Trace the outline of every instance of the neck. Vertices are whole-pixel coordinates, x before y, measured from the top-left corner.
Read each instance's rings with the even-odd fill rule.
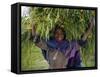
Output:
[[[64,41],[62,40],[55,40],[59,43],[62,43]]]

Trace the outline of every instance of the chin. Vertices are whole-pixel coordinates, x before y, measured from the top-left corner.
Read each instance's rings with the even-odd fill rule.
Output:
[[[63,41],[63,39],[58,39],[58,41]]]

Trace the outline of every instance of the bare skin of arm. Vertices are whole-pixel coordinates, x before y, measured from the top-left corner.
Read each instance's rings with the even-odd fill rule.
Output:
[[[93,28],[94,24],[95,26],[94,19],[95,18],[91,18],[89,21],[88,27],[89,26],[88,30],[84,33],[81,39],[84,41],[86,40],[88,36],[91,32]]]
[[[32,36],[36,35],[36,26],[33,22],[32,27]]]
[[[43,49],[47,50],[47,46],[45,41],[41,40],[40,39],[38,43],[35,43],[36,46]],[[32,27],[32,36],[35,36],[40,35],[36,32],[36,28],[37,28],[35,24],[33,22]]]

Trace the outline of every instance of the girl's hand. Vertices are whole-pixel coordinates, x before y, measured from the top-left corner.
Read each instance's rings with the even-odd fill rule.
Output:
[[[36,26],[33,22],[32,27],[32,36],[36,35]]]
[[[89,21],[89,28],[92,29],[95,25],[95,18],[93,16]]]

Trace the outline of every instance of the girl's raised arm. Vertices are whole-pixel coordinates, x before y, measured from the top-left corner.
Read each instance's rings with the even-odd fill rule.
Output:
[[[81,40],[85,41],[90,33],[91,33],[92,30],[94,25],[95,25],[95,18],[93,17],[91,18],[90,18],[88,26],[88,28],[84,34],[83,35],[81,39]]]
[[[37,33],[36,32],[36,26],[33,22],[32,27],[32,40],[36,45],[37,46],[42,49],[47,50],[47,46],[46,41],[39,37],[41,36]]]
[[[91,32],[95,24],[95,18],[93,17],[91,18],[90,19],[88,25],[88,27],[85,32],[86,33],[82,33],[84,34],[82,35],[80,40],[78,40],[78,44],[81,46],[84,46],[86,43],[87,38]]]

